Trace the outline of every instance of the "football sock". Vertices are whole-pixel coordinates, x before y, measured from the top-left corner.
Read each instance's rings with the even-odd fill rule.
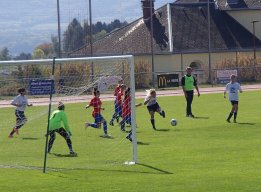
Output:
[[[151,123],[153,127],[154,129],[155,127],[155,119],[151,119]]]
[[[121,130],[124,131],[125,129],[125,121],[123,119],[120,123]]]
[[[117,116],[116,119],[117,123],[119,123],[119,116]]]
[[[15,133],[14,128],[9,135],[13,135]]]
[[[234,114],[230,112],[229,116],[228,116],[227,120],[230,120],[233,115]]]
[[[94,128],[98,128],[98,124],[94,123],[90,123],[89,125]]]
[[[237,112],[234,112],[234,120],[236,120],[237,116]]]
[[[107,134],[107,122],[105,121],[104,120],[103,125],[104,134]]]
[[[68,147],[71,153],[72,152],[73,152],[71,139],[70,138],[66,138],[66,140]]]

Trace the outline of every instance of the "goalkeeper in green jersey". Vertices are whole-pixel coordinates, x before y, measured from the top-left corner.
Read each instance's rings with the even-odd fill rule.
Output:
[[[64,113],[65,108],[64,104],[61,102],[59,102],[58,106],[58,110],[54,111],[51,115],[49,122],[49,133],[50,137],[48,145],[48,152],[49,154],[51,150],[54,142],[56,138],[56,133],[58,133],[65,139],[70,151],[70,155],[72,155],[76,156],[77,154],[73,151],[72,144],[70,137],[72,134],[68,124],[67,116],[65,112]],[[63,125],[65,127],[62,127],[62,123]]]

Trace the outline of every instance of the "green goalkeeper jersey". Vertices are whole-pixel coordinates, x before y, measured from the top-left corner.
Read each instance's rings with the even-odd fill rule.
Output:
[[[56,130],[64,126],[64,127],[66,131],[71,133],[71,131],[68,124],[67,116],[63,110],[58,110],[54,111],[51,115],[49,125],[49,131],[51,131]],[[62,125],[63,122],[63,126]]]

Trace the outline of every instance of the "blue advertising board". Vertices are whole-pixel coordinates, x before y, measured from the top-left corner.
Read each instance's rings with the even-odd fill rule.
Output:
[[[49,95],[51,92],[51,88],[52,90],[52,94],[56,93],[55,92],[54,85],[54,80],[48,79],[39,79],[37,80],[30,80],[29,85],[29,90],[31,95]]]

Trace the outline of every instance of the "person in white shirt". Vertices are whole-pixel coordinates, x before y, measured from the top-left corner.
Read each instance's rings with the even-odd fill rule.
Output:
[[[27,106],[32,106],[32,104],[29,104],[28,101],[27,97],[25,96],[26,92],[25,88],[22,88],[18,89],[18,93],[20,94],[16,96],[10,104],[16,107],[15,113],[16,119],[16,124],[13,129],[9,135],[9,138],[12,138],[14,133],[19,134],[19,131],[18,131],[27,121],[27,119],[25,115],[24,116],[24,112]]]
[[[156,130],[155,123],[154,115],[156,111],[157,112],[164,118],[165,118],[165,113],[161,108],[157,102],[156,93],[155,89],[149,89],[151,90],[146,90],[147,92],[147,96],[146,96],[144,101],[144,105],[147,105],[147,108],[151,117],[151,121],[152,127],[155,131]]]
[[[231,80],[226,86],[224,93],[224,98],[226,98],[226,92],[229,92],[229,101],[231,102],[232,106],[232,108],[227,119],[227,122],[231,123],[230,122],[231,117],[234,115],[234,123],[236,123],[237,114],[238,110],[238,103],[239,98],[238,96],[238,92],[242,93],[242,89],[239,83],[237,82],[236,81],[236,77],[233,73],[230,77],[230,81]]]

